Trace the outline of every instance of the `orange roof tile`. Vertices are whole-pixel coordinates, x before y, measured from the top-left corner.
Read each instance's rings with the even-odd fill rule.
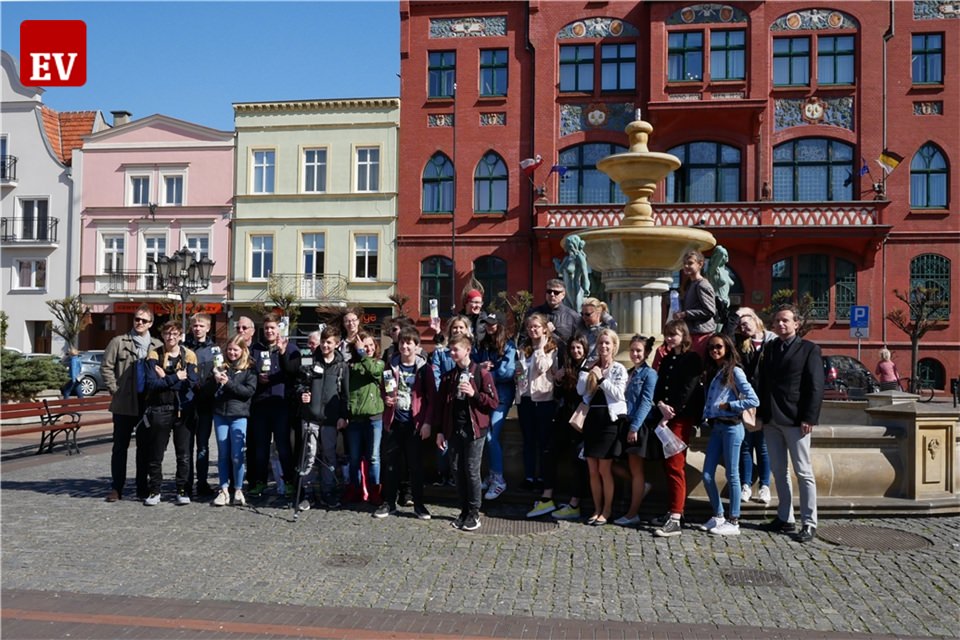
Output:
[[[52,109],[46,106],[42,106],[41,109],[43,123],[47,138],[51,145],[55,154],[61,162],[64,162],[61,140],[59,114]]]
[[[62,163],[66,165],[71,165],[73,150],[82,146],[82,137],[92,133],[97,113],[93,111],[69,112],[57,112],[46,106],[42,106],[42,116],[44,129],[54,151]]]

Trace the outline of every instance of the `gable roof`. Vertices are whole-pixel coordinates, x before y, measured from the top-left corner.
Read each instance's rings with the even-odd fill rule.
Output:
[[[82,137],[88,135],[94,131],[97,115],[97,111],[58,112],[44,105],[41,110],[44,129],[51,146],[60,161],[65,165],[71,165],[73,150],[81,147],[83,143]]]

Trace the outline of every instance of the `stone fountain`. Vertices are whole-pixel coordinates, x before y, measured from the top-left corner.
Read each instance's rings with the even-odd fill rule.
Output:
[[[708,251],[717,244],[713,234],[701,229],[675,226],[659,226],[655,224],[649,198],[655,191],[659,181],[680,167],[681,161],[673,155],[650,151],[647,145],[653,126],[640,119],[639,110],[636,119],[625,128],[630,144],[629,151],[609,156],[599,161],[596,166],[617,183],[628,199],[623,211],[624,216],[619,226],[582,231],[577,234],[584,242],[590,268],[601,271],[610,312],[618,322],[621,334],[628,336],[638,333],[660,339],[662,332],[663,296],[671,287],[674,273],[679,270],[684,253],[690,250]]]

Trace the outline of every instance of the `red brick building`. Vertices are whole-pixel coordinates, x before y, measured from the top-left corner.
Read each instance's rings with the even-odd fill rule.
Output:
[[[411,308],[425,316],[429,297],[441,298],[441,310],[460,306],[459,293],[472,275],[485,284],[488,291],[530,289],[539,303],[565,233],[618,223],[623,195],[595,166],[597,159],[626,149],[625,127],[638,109],[655,128],[650,149],[677,154],[685,164],[654,195],[658,224],[703,225],[729,250],[735,283],[732,302],[763,308],[778,289],[791,288],[814,295],[816,326],[810,335],[829,353],[857,354],[857,342],[850,334],[850,306],[868,306],[869,320],[860,358],[872,368],[879,348],[887,344],[904,371],[909,367],[909,339],[883,317],[901,304],[892,293],[918,283],[939,288],[950,300],[945,322],[922,340],[923,374],[941,387],[960,373],[960,301],[952,268],[960,255],[960,192],[955,168],[960,160],[960,85],[951,54],[960,44],[960,15],[950,4],[932,1],[847,3],[761,2],[701,3],[531,2],[401,2],[401,102],[398,249],[398,291],[411,297]],[[888,175],[877,161],[886,148],[890,164],[901,163]],[[521,160],[541,158],[529,174],[521,169]]]

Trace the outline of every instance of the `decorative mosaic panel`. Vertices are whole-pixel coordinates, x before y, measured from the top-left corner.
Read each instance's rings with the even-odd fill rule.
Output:
[[[914,0],[913,7],[914,20],[956,19],[960,17],[960,2],[948,2],[944,0]]]
[[[506,113],[500,112],[495,113],[481,113],[479,117],[480,119],[480,126],[506,126]]]
[[[839,11],[824,9],[810,9],[797,12],[793,12],[781,17],[771,24],[771,31],[817,30],[828,29],[859,29],[859,22],[849,15]]]
[[[854,131],[853,108],[854,102],[852,97],[842,97],[840,98],[826,98],[820,100],[824,108],[822,119],[819,124],[839,127]],[[803,108],[807,103],[807,99],[776,99],[774,103],[774,119],[775,131],[797,126],[805,126],[812,124],[803,119]]]
[[[566,136],[580,131],[602,129],[622,132],[635,116],[634,103],[615,103],[611,104],[595,103],[587,104],[566,104],[560,106],[560,137]]]
[[[608,37],[635,37],[640,35],[638,29],[631,24],[618,19],[598,17],[581,20],[569,24],[559,31],[557,39],[601,38]]]
[[[488,37],[506,35],[507,31],[506,17],[483,16],[485,17],[442,18],[431,19],[430,23],[429,38],[441,38]]]
[[[705,3],[682,8],[671,15],[666,21],[666,25],[712,23],[741,23],[748,22],[748,17],[745,12],[737,8],[723,4]]]
[[[917,102],[913,103],[913,107],[914,115],[943,115],[943,103],[940,101],[928,101],[926,102]]]
[[[454,123],[454,118],[453,114],[428,114],[428,127],[452,127]]]
[[[730,92],[726,93],[713,93],[711,98],[718,100],[723,100],[742,99],[746,98],[744,92]]]
[[[668,95],[668,101],[697,101],[702,99],[702,94],[698,93],[679,93]]]

